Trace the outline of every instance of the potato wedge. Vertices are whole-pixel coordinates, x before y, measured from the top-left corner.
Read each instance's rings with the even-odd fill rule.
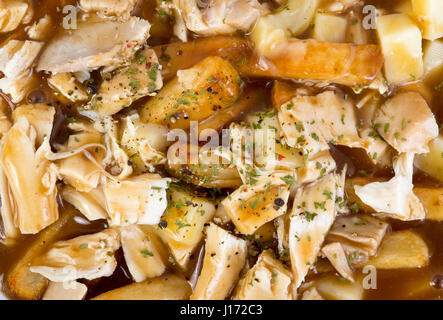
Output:
[[[359,281],[351,282],[341,279],[334,275],[328,275],[315,281],[316,288],[321,296],[328,300],[362,300],[364,292],[362,285]]]
[[[206,57],[215,55],[223,57],[232,63],[239,71],[242,76],[255,78],[262,77],[322,80],[353,86],[368,85],[378,74],[383,64],[383,57],[378,45],[355,45],[351,44],[322,42],[315,40],[307,40],[291,39],[281,53],[271,59],[266,59],[258,56],[255,52],[252,42],[242,38],[230,37],[214,37],[212,38],[204,38],[178,45],[174,43],[154,48],[163,67],[162,72],[165,80],[172,79],[178,70],[188,68]]]
[[[191,287],[184,277],[172,274],[170,275],[163,275],[163,276],[138,283],[133,283],[129,285],[106,292],[94,298],[93,300],[183,300],[188,299],[192,291]]]
[[[40,232],[27,249],[26,253],[18,260],[5,276],[6,289],[17,298],[29,300],[35,300],[40,298],[48,285],[48,280],[39,274],[31,272],[29,267],[32,260],[43,252],[50,245],[58,240],[60,236],[60,230],[72,220],[74,216],[74,209],[68,209],[57,221],[44,230]]]
[[[405,14],[391,14],[378,17],[376,21],[377,27],[377,32],[385,59],[384,69],[387,81],[396,84],[413,81],[422,77],[423,73],[422,46],[422,40],[420,30],[411,18]]]
[[[426,211],[426,219],[434,221],[443,221],[443,188],[414,188],[414,192],[419,199],[423,205]]]
[[[428,248],[421,236],[410,230],[403,230],[394,232],[386,236],[381,244],[380,250],[377,256],[370,258],[367,264],[373,266],[378,269],[395,269],[420,268],[429,264],[430,253]]]
[[[164,86],[157,96],[153,97],[144,105],[140,111],[140,117],[143,122],[147,122],[166,125],[170,128],[176,128],[187,129],[190,125],[190,121],[199,121],[207,118],[216,112],[225,109],[237,101],[240,93],[240,85],[241,81],[239,75],[232,65],[227,61],[219,57],[211,56],[201,61],[191,68],[177,72],[177,77]]]
[[[415,157],[414,161],[414,165],[418,168],[431,176],[436,179],[443,182],[443,160],[442,156],[443,152],[443,135],[439,135],[439,136],[429,143],[429,153],[419,154]]]

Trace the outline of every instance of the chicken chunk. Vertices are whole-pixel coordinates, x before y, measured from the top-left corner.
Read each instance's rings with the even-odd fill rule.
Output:
[[[187,270],[191,256],[203,239],[203,230],[205,225],[211,220],[215,213],[215,206],[210,200],[206,199],[172,186],[168,193],[168,206],[166,211],[161,220],[161,227],[159,227],[158,233],[161,238],[168,246],[178,266],[185,270]]]
[[[131,115],[122,119],[122,125],[121,146],[129,156],[133,164],[132,166],[135,172],[152,172],[155,165],[163,164],[166,163],[166,154],[167,148],[170,143],[167,138],[168,130],[166,126],[150,123],[142,123],[137,113]]]
[[[0,233],[0,238],[4,238],[7,241],[11,242],[12,239],[17,239],[20,235],[20,231],[17,227],[15,223],[14,218],[16,214],[16,211],[14,206],[12,193],[5,174],[0,164],[0,189],[1,205],[0,209],[2,228],[4,229]]]
[[[356,194],[361,200],[365,204],[372,208],[381,216],[386,216],[405,221],[414,220],[420,220],[425,218],[425,211],[420,201],[413,192],[413,184],[412,182],[414,153],[401,153],[394,161],[394,167],[395,177],[386,182],[374,182],[361,186],[356,185],[354,188]]]
[[[144,44],[149,36],[150,25],[148,21],[136,17],[132,17],[126,22],[121,22],[96,18],[91,18],[78,23],[78,28],[74,30],[65,31],[48,44],[39,59],[37,69],[54,73],[74,72],[92,70],[104,66],[115,68],[130,61],[134,53],[140,45]]]
[[[335,203],[337,195],[337,186],[340,182],[339,176],[334,174],[329,174],[314,184],[298,189],[294,199],[294,203],[292,211],[290,214],[289,239],[289,252],[294,280],[294,284],[297,289],[300,286],[309,270],[315,263],[326,235],[333,223],[336,215],[336,210]]]
[[[115,70],[104,75],[104,80],[100,86],[97,93],[92,99],[90,103],[83,108],[94,111],[100,117],[112,115],[125,108],[130,107],[133,102],[145,96],[154,96],[163,85],[162,78],[160,72],[160,67],[157,56],[154,50],[150,49],[146,49],[136,55],[134,60],[129,66]]]
[[[70,186],[68,184],[62,188],[61,193],[62,199],[71,204],[78,210],[90,221],[104,219],[108,219],[105,200],[103,192],[101,188],[92,189],[91,191],[87,192],[81,192]]]
[[[55,108],[44,104],[31,104],[29,105],[22,105],[14,110],[12,114],[12,119],[14,123],[18,121],[20,117],[25,117],[31,126],[35,129],[36,135],[36,145],[37,147],[41,145],[46,137],[50,137],[52,130],[55,113]]]
[[[55,29],[51,18],[47,13],[46,15],[33,23],[33,25],[29,28],[27,32],[30,39],[40,41],[46,40],[50,35],[51,33],[51,29]]]
[[[86,88],[82,84],[78,83],[76,79],[72,74],[66,73],[60,73],[52,75],[48,78],[48,83],[62,94],[66,98],[73,102],[81,101],[85,101],[89,99]]]
[[[16,0],[10,0],[6,1],[0,1],[0,32],[9,32],[14,30],[22,23],[28,22],[26,18],[31,9],[28,3],[24,1]]]
[[[81,278],[91,280],[112,275],[117,265],[117,262],[114,256],[115,251],[120,248],[120,237],[119,232],[113,229],[107,229],[107,230],[94,234],[77,237],[71,240],[55,242],[47,251],[33,260],[31,264],[31,271],[42,275],[52,281],[59,282],[73,281]]]
[[[238,231],[244,234],[252,234],[260,227],[266,223],[286,213],[289,196],[290,192],[290,188],[295,182],[294,174],[289,171],[273,172],[253,184],[245,184],[239,188],[222,201],[222,205],[236,227]]]
[[[161,244],[155,235],[145,233],[138,225],[131,225],[120,229],[121,237],[121,243],[126,263],[133,279],[137,282],[141,282],[149,278],[153,278],[161,275],[165,272],[166,268],[164,261],[164,254],[158,249]]]
[[[244,266],[246,259],[247,250],[246,241],[232,235],[228,232],[214,224],[212,222],[206,229],[207,236],[205,248],[205,254],[202,269],[193,293],[190,298],[192,300],[221,300],[226,298],[237,281]]]
[[[235,32],[236,30],[247,31],[262,14],[266,13],[267,10],[261,6],[259,2],[255,0],[231,0],[227,1],[221,0],[210,0],[204,9],[199,9],[198,5],[196,0],[174,0],[174,3],[182,14],[187,28],[191,31],[204,36],[211,36],[221,34],[229,34]]]
[[[12,103],[18,103],[22,101],[25,97],[34,83],[36,78],[29,70],[21,78],[13,79],[8,78],[4,77],[0,79],[0,90],[4,93],[10,95]]]
[[[239,282],[237,287],[233,295],[233,300],[292,300],[294,293],[292,289],[292,274],[275,256],[273,251],[268,249],[262,252],[256,263]]]
[[[16,222],[22,234],[33,234],[37,233],[58,219],[58,211],[56,199],[57,190],[56,187],[57,171],[55,165],[46,159],[45,155],[50,149],[48,137],[44,139],[47,141],[36,150],[36,138],[37,134],[35,129],[29,122],[26,117],[23,116],[18,119],[5,137],[4,143],[1,154],[2,167],[6,176],[13,195],[14,203],[17,211]]]
[[[166,190],[168,186],[169,179],[163,178],[156,174],[144,174],[121,181],[108,180],[103,187],[106,202],[106,206],[110,219],[110,224],[116,226],[120,226],[138,223],[151,225],[158,224],[163,213],[167,206],[167,199]]]
[[[357,214],[359,215],[345,216],[341,216],[337,218],[327,236],[326,241],[329,244],[336,243],[340,243],[345,252],[348,257],[347,261],[354,265],[360,265],[370,257],[376,254],[380,244],[388,230],[389,224],[382,220],[374,217],[368,214]]]
[[[33,41],[25,40],[27,41],[13,40],[9,40],[7,44],[0,48],[0,69],[7,78],[12,80],[20,78],[26,75],[32,65],[39,54],[43,46],[42,42]]]
[[[425,153],[429,151],[428,144],[439,135],[439,130],[434,116],[426,101],[418,92],[403,92],[397,94],[386,102],[378,111],[375,116],[375,122],[377,126],[379,134],[393,147],[399,152]]]
[[[139,0],[127,0],[123,1],[119,0],[80,0],[79,2],[80,8],[86,11],[91,12],[97,12],[105,16],[116,16],[120,18],[127,19],[135,7]]]
[[[335,242],[326,245],[322,248],[322,252],[328,259],[337,271],[341,276],[349,281],[354,282],[353,272],[348,263],[348,259],[342,246],[339,242]]]
[[[321,151],[329,149],[328,142],[332,142],[341,145],[345,145],[349,147],[360,147],[362,143],[356,128],[356,117],[352,104],[332,91],[327,91],[315,96],[297,96],[280,107],[278,116],[283,132],[288,144],[292,147],[302,148],[305,154],[315,154]]]

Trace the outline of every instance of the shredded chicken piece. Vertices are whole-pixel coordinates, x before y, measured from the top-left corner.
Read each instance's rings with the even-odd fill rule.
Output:
[[[103,187],[106,202],[106,206],[110,219],[110,224],[116,226],[121,226],[138,223],[151,225],[158,224],[163,213],[167,206],[166,190],[170,179],[166,178],[162,178],[156,174],[144,174],[120,181],[108,180]]]
[[[105,19],[101,19],[93,17],[78,23],[77,29],[73,30],[68,30],[50,42],[45,48],[38,62],[37,70],[49,71],[53,73],[58,73],[84,71],[92,70],[104,66],[111,68],[116,68],[129,61],[132,57],[135,51],[146,41],[149,36],[150,25],[148,21],[135,17],[131,17],[127,22],[121,22]]]
[[[359,121],[358,131],[360,136],[366,143],[365,149],[371,162],[383,166],[390,165],[392,162],[392,148],[382,139],[380,137],[376,129],[380,125],[376,125],[373,120],[375,118],[375,114],[377,110],[380,99],[379,95],[372,91],[364,96],[356,105],[358,111],[356,111]]]
[[[418,92],[403,92],[397,94],[386,102],[376,113],[374,121],[377,125],[379,134],[393,147],[399,152],[422,153],[429,152],[428,143],[437,137],[439,133],[439,129],[434,116],[426,101]]]
[[[55,74],[48,78],[48,83],[61,93],[66,98],[73,102],[81,101],[85,101],[89,99],[89,97],[86,88],[81,84],[77,82],[75,77],[71,74],[67,73],[58,73],[60,74]]]
[[[32,86],[35,80],[35,76],[29,71],[20,78],[15,79],[11,79],[6,77],[0,78],[0,90],[4,93],[10,95],[12,103],[18,103],[22,101],[25,97],[27,93]]]
[[[345,252],[348,257],[347,261],[354,265],[358,266],[367,261],[368,257],[374,256],[376,254],[382,240],[387,232],[389,225],[389,223],[374,217],[368,214],[357,214],[359,215],[345,216],[341,216],[337,218],[327,236],[326,241],[328,244],[335,243],[340,243]]]
[[[35,41],[29,41],[9,40],[7,44],[0,48],[0,69],[7,78],[12,79],[16,79],[20,78],[25,75],[34,62],[43,46],[43,43]]]
[[[47,13],[45,16],[34,22],[32,26],[29,28],[27,32],[30,39],[34,40],[41,41],[48,39],[50,36],[51,29],[54,28],[53,23],[51,18]]]
[[[162,77],[160,71],[160,67],[157,56],[154,50],[150,49],[146,49],[137,54],[132,64],[103,75],[104,80],[100,86],[98,91],[89,104],[84,107],[85,109],[95,113],[100,117],[112,115],[125,108],[130,107],[133,102],[145,96],[151,96],[156,95],[163,85]]]
[[[103,160],[103,164],[108,167],[111,174],[121,180],[126,178],[133,173],[133,169],[129,162],[129,158],[127,154],[122,148],[119,142],[118,132],[119,128],[119,123],[110,117],[106,117],[103,122],[104,126],[105,138],[107,154],[105,159]]]
[[[3,73],[4,77],[0,79],[0,89],[6,94],[10,94],[12,102],[17,103],[23,99],[34,80],[31,68],[35,60],[39,54],[43,44],[42,42],[32,41],[9,40],[7,44],[0,48],[0,69]]]
[[[16,238],[20,236],[20,231],[17,227],[15,223],[14,218],[16,214],[16,209],[14,205],[12,192],[8,183],[7,178],[0,164],[0,190],[1,206],[0,210],[1,216],[1,220],[3,228],[3,233],[0,237],[5,239],[9,241]],[[1,154],[1,148],[0,151]]]
[[[391,180],[384,182],[374,182],[361,186],[354,186],[356,195],[361,199],[361,201],[375,210],[379,216],[390,217],[406,221],[424,219],[426,214],[422,204],[413,191],[414,186],[412,181],[413,173],[413,165],[414,153],[402,153],[395,159],[393,164],[395,175]]]
[[[233,296],[233,300],[292,300],[294,293],[292,287],[292,274],[275,256],[273,251],[268,249],[262,252],[256,263],[239,282]]]
[[[159,227],[158,234],[168,246],[176,262],[182,269],[186,270],[191,259],[191,256],[198,247],[203,238],[203,232],[205,225],[210,222],[214,215],[216,209],[214,204],[206,198],[196,196],[194,194],[172,186],[168,193],[168,205],[167,210],[162,217],[161,223],[167,227]]]
[[[105,198],[103,192],[101,188],[95,188],[88,192],[81,192],[72,187],[68,185],[63,187],[61,191],[61,195],[63,199],[74,206],[78,210],[90,221],[98,220],[103,219],[107,219],[108,217],[106,210],[106,203]]]
[[[32,14],[32,9],[28,3],[24,1],[16,0],[9,0],[5,1],[0,1],[0,32],[4,33],[9,32],[14,30],[22,23],[28,23],[30,19],[29,14]]]
[[[362,141],[359,136],[356,127],[357,122],[353,106],[351,103],[332,91],[326,91],[316,96],[297,96],[280,107],[278,115],[283,132],[287,142],[291,147],[296,147],[302,149],[305,154],[313,155],[321,151],[328,150],[328,143],[331,142],[335,144],[351,147],[362,147]]]
[[[266,223],[286,213],[288,198],[289,200],[290,188],[296,182],[294,175],[291,171],[278,171],[267,175],[263,177],[258,181],[252,184],[245,184],[239,188],[222,201],[222,203],[228,215],[238,230],[244,234],[252,234],[260,227]]]
[[[354,278],[352,269],[349,265],[347,257],[344,250],[342,246],[339,242],[336,242],[325,245],[322,249],[322,252],[328,259],[341,276],[349,281],[354,282]]]
[[[314,264],[319,253],[326,235],[333,223],[336,215],[336,210],[335,203],[337,195],[337,186],[341,181],[340,176],[333,174],[329,174],[314,184],[299,188],[295,196],[293,208],[290,214],[289,238],[289,251],[294,279],[294,284],[297,289],[303,281],[308,271]]]
[[[66,282],[84,278],[89,280],[112,275],[117,265],[117,262],[114,256],[115,251],[120,248],[120,236],[118,231],[113,229],[107,229],[107,230],[94,234],[76,237],[70,240],[57,242],[49,247],[47,251],[33,260],[30,268],[32,272],[40,274],[52,281],[57,282]]]
[[[37,147],[41,145],[46,137],[50,137],[52,130],[55,113],[55,108],[44,104],[34,104],[30,105],[22,105],[14,110],[12,114],[12,119],[14,123],[18,121],[20,117],[25,117],[31,126],[35,129],[36,135],[36,145]]]
[[[86,11],[90,12],[94,12],[98,11],[98,13],[104,16],[116,16],[124,20],[128,19],[131,13],[139,1],[140,0],[127,0],[123,1],[119,0],[80,0],[79,2],[80,8]]]
[[[236,237],[211,222],[206,229],[207,236],[205,248],[205,253],[202,270],[198,279],[193,293],[190,298],[192,300],[210,300],[214,299],[218,300],[226,298],[239,277],[240,272],[245,264],[247,250],[246,241]]]
[[[222,34],[230,34],[238,30],[247,31],[259,17],[268,11],[256,0],[231,0],[227,1],[221,0],[210,0],[204,9],[199,8],[196,0],[174,0],[174,4],[182,15],[187,28],[191,31],[204,36],[210,36]]]
[[[121,242],[126,263],[133,278],[136,282],[140,282],[149,278],[153,278],[161,275],[165,272],[166,268],[163,258],[157,247],[159,244],[154,237],[153,233],[149,235],[136,225],[131,225],[120,229],[121,237]]]
[[[56,200],[56,195],[57,191],[56,186],[57,171],[55,165],[46,159],[45,155],[50,149],[48,137],[46,137],[44,143],[36,150],[36,140],[37,134],[35,129],[29,122],[25,116],[21,116],[17,120],[5,137],[1,155],[2,167],[7,179],[12,192],[13,201],[17,211],[15,218],[15,222],[23,234],[33,234],[37,233],[58,219],[58,210]]]

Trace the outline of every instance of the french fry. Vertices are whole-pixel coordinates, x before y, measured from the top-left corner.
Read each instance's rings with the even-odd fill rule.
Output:
[[[240,176],[236,167],[222,161],[225,160],[209,151],[207,153],[197,149],[200,147],[193,145],[189,145],[185,148],[188,150],[187,164],[175,161],[173,153],[168,154],[168,164],[167,169],[169,174],[188,183],[208,188],[236,188],[243,184]],[[190,159],[196,159],[197,155],[199,159],[198,164],[191,164]]]
[[[181,300],[188,299],[192,292],[192,290],[189,284],[185,278],[181,276],[170,274],[138,283],[133,283],[129,285],[106,292],[94,298],[93,300]]]
[[[210,129],[219,130],[226,126],[249,109],[253,107],[262,103],[265,99],[265,93],[263,89],[258,87],[247,87],[240,97],[238,101],[229,107],[217,112],[199,123],[198,130],[199,136],[202,131],[206,129]]]
[[[30,245],[27,248],[26,252],[15,264],[6,275],[4,280],[7,288],[11,294],[20,299],[33,300],[39,299],[41,297],[48,285],[48,280],[39,274],[31,272],[29,267],[32,260],[39,255],[51,244],[59,240],[60,235],[60,230],[72,220],[74,216],[74,211],[72,208],[67,210],[58,220],[47,228],[40,232]]]
[[[306,79],[327,81],[352,86],[358,86],[370,84],[381,69],[384,60],[379,45],[357,45],[346,43],[333,43],[310,40],[291,39],[276,57],[268,59],[258,56],[255,51],[252,42],[244,38],[230,37],[214,37],[212,38],[204,38],[180,44],[176,43],[154,47],[163,67],[163,76],[166,81],[174,76],[178,70],[188,68],[206,57],[216,55],[230,61],[242,76],[254,78]]]
[[[175,78],[164,86],[157,96],[153,97],[144,105],[140,111],[140,117],[143,122],[166,125],[170,128],[176,128],[187,129],[190,125],[190,121],[199,121],[207,118],[211,115],[228,107],[237,101],[240,93],[240,86],[241,80],[237,72],[229,62],[219,57],[214,56],[206,58],[187,70],[180,70]]]

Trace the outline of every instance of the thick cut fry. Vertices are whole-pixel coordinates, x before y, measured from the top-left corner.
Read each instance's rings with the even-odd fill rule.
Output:
[[[215,37],[213,38],[205,38],[181,44],[175,43],[154,48],[158,55],[160,62],[163,66],[162,72],[165,80],[172,79],[178,70],[188,68],[206,57],[216,55],[224,58],[231,62],[239,71],[242,76],[255,78],[264,77],[321,80],[353,86],[368,85],[378,74],[383,64],[383,58],[380,48],[376,45],[355,45],[347,43],[332,43],[308,40],[291,39],[278,55],[270,59],[259,57],[255,52],[252,43],[246,39],[233,37]]]
[[[93,300],[183,300],[188,299],[192,291],[191,287],[184,277],[176,275],[165,275],[160,277],[139,283],[135,283],[116,289],[104,293],[94,298]]]
[[[394,269],[417,268],[423,267],[429,264],[430,253],[425,241],[417,234],[410,230],[404,230],[400,231],[394,232],[384,238],[378,255],[372,258],[368,261],[368,265],[373,266],[378,269]]]
[[[202,133],[206,129],[220,130],[228,125],[236,118],[240,116],[248,110],[255,106],[259,105],[265,101],[266,94],[264,89],[259,87],[254,87],[252,86],[245,89],[238,101],[229,107],[215,113],[206,119],[200,122],[198,126],[198,133],[200,138]]]
[[[17,298],[31,300],[35,300],[40,298],[48,285],[48,280],[39,274],[31,272],[29,267],[32,260],[39,255],[50,245],[59,239],[60,235],[60,230],[72,220],[74,216],[74,211],[69,209],[54,223],[46,229],[42,231],[28,247],[26,252],[15,264],[5,276],[5,283],[7,287],[7,290]]]
[[[237,169],[234,165],[227,163],[228,161],[215,153],[216,150],[210,148],[204,149],[194,145],[189,145],[185,146],[179,143],[172,146],[170,150],[175,152],[168,152],[168,164],[167,169],[169,174],[188,183],[209,188],[237,188],[242,185],[242,181]],[[186,159],[180,155],[180,150],[185,147],[188,152]],[[198,163],[192,162],[198,157]],[[175,154],[178,149],[179,155]]]
[[[216,56],[212,56],[205,59],[188,69],[178,71],[176,77],[171,81],[160,91],[158,95],[150,99],[140,111],[140,117],[143,122],[168,125],[168,127],[186,129],[190,127],[190,121],[199,121],[208,117],[218,111],[222,110],[231,105],[238,99],[240,91],[240,78],[237,72],[229,62]]]

